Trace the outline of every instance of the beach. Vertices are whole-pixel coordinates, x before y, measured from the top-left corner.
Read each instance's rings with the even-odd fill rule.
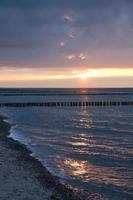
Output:
[[[0,116],[0,199],[3,200],[31,200],[47,200],[51,199],[56,200],[65,199],[74,200],[83,199],[77,196],[79,195],[74,194],[72,190],[60,183],[58,179],[50,174],[41,164],[41,163],[34,158],[35,157],[30,156],[30,150],[26,149],[26,147],[18,142],[8,137],[11,126],[10,124],[4,121],[4,117]]]
[[[84,104],[83,108],[79,106],[75,107],[44,107],[40,106],[22,107],[1,107],[0,112],[0,200],[9,199],[17,200],[18,199],[35,199],[75,200],[126,200],[131,200],[133,196],[132,190],[133,186],[132,181],[133,174],[132,155],[133,123],[133,108],[131,105],[99,106],[87,107]],[[49,93],[55,96],[43,95],[48,92],[44,88],[42,96],[40,96],[40,90],[29,90],[29,96],[20,96],[19,90],[15,90],[9,100],[10,90],[1,95],[0,103],[4,103],[9,102],[13,103],[38,102],[53,102],[53,99],[58,102],[89,102],[108,101],[125,102],[132,101],[133,94],[132,90],[117,90],[123,94],[119,96],[113,94],[117,91],[113,89],[107,90],[95,90],[94,93],[100,95],[70,95],[70,93],[79,94],[79,90],[74,89],[69,91],[67,96],[66,90],[48,90]],[[89,94],[89,88],[83,91]],[[26,90],[21,90],[22,94],[25,94]],[[31,95],[36,92],[36,96]],[[57,92],[61,95],[55,95]],[[104,92],[109,95],[103,95]]]

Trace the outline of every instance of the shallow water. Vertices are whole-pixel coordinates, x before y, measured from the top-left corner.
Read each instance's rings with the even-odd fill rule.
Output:
[[[35,156],[55,175],[59,177],[64,181],[76,187],[87,191],[98,196],[98,199],[117,200],[128,200],[133,199],[133,106],[126,106],[124,107],[114,107],[72,108],[14,108],[2,109],[2,110],[16,126],[12,128],[10,137],[18,140],[27,145],[32,151],[34,156]],[[132,95],[118,95],[80,96],[56,96],[57,99],[73,98],[77,100],[81,99],[99,99],[132,100]],[[38,98],[51,99],[56,97],[41,97],[36,96],[24,97],[23,95],[23,99],[28,100],[33,100],[37,101]],[[0,97],[1,101],[7,101],[7,98],[11,101],[16,99],[22,102],[22,97]]]

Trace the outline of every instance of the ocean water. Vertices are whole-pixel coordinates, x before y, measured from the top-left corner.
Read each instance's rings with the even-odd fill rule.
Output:
[[[19,141],[27,145],[33,153],[32,155],[39,159],[45,167],[46,166],[51,173],[59,177],[61,181],[68,183],[74,187],[93,194],[99,200],[129,200],[133,199],[133,106],[116,107],[82,107],[80,108],[76,107],[70,108],[64,107],[46,107],[16,108],[4,108],[0,109],[0,112],[5,113],[14,126],[12,127],[10,136]],[[0,102],[8,102],[47,101],[58,101],[85,100],[104,101],[109,100],[124,101],[133,100],[133,89],[84,89],[50,90],[46,89],[34,90],[17,90],[5,90],[0,90]],[[27,94],[22,96],[11,96],[13,94],[21,94]],[[3,96],[3,93],[10,94],[9,96]],[[43,93],[43,96],[39,95]]]

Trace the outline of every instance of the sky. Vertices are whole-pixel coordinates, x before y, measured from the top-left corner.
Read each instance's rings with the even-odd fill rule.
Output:
[[[79,87],[133,87],[133,0],[21,0],[0,0],[0,87]]]

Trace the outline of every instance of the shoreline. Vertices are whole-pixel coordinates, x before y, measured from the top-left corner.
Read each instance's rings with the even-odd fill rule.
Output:
[[[7,136],[11,135],[10,134],[10,130],[12,126],[9,122],[6,121],[7,118],[0,114],[0,137],[3,144],[3,145],[7,147],[8,151],[15,153],[15,159],[16,159],[14,163],[14,168],[17,167],[19,168],[21,165],[22,170],[30,172],[30,175],[38,182],[35,184],[38,184],[40,188],[44,190],[44,192],[49,196],[47,197],[42,196],[41,199],[61,200],[79,200],[86,199],[91,200],[91,195],[87,198],[86,194],[84,194],[80,191],[76,191],[73,189],[68,185],[64,185],[64,184],[60,182],[59,178],[51,174],[41,163],[41,162],[31,155],[32,151],[31,151],[23,144]],[[14,158],[6,158],[9,159],[14,159]],[[1,161],[1,155],[0,157],[0,163]]]

